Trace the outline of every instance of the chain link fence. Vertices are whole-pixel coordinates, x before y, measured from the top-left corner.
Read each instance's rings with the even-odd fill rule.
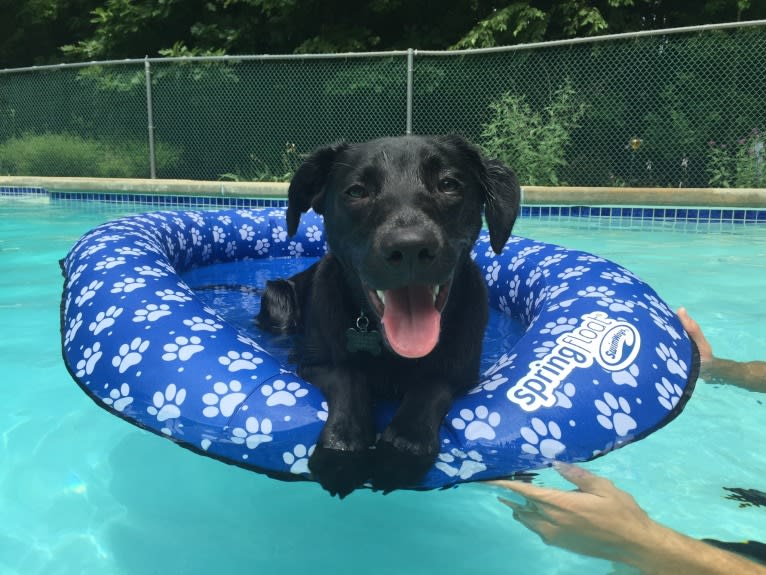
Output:
[[[340,140],[358,141],[403,133],[461,133],[513,167],[526,185],[704,187],[766,187],[763,169],[766,126],[766,21],[746,24],[634,34],[486,50],[445,52],[406,51],[368,54],[156,59],[56,66],[0,71],[0,175],[187,178],[203,180],[287,180],[307,153],[323,144]]]

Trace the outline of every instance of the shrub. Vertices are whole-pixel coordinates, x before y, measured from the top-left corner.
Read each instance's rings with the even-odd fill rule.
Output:
[[[577,99],[574,89],[568,81],[554,92],[551,103],[540,111],[534,110],[527,101],[525,96],[514,95],[509,92],[504,93],[499,100],[490,104],[491,118],[483,127],[481,135],[483,148],[486,154],[502,161],[514,169],[522,184],[533,185],[557,185],[562,184],[558,176],[558,168],[567,165],[565,154],[573,131],[579,127],[579,122],[585,113],[586,105]]]
[[[733,146],[711,140],[708,144],[707,165],[706,167],[709,177],[708,183],[712,186],[719,187],[727,187],[752,188],[759,187],[764,181],[764,163],[766,153],[763,134],[759,129],[754,129],[745,137],[739,138]]]
[[[149,177],[148,142],[133,140],[116,141],[89,139],[67,133],[46,133],[44,134],[27,134],[7,140],[0,145],[0,173],[11,175],[90,177]],[[178,161],[182,153],[180,148],[159,142],[155,145],[156,167],[158,172],[164,169],[172,168]]]

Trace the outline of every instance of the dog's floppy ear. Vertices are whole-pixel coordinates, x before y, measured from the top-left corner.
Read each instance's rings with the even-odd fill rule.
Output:
[[[348,144],[344,142],[318,149],[301,164],[292,179],[288,191],[287,230],[289,236],[293,236],[297,231],[301,214],[312,208],[319,214],[323,213],[324,188],[336,157],[339,153],[348,148]]]
[[[497,160],[484,160],[486,173],[485,190],[485,217],[489,230],[491,247],[496,254],[500,254],[511,233],[515,221],[519,212],[521,191],[515,173],[509,168]]]

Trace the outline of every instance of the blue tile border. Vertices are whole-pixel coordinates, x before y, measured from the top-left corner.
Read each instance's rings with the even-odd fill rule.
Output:
[[[566,206],[522,206],[521,217],[550,220],[575,217],[595,219],[599,221],[614,220],[629,220],[633,223],[650,222],[723,223],[766,224],[766,209],[719,208],[699,207],[695,208],[683,207]],[[243,208],[286,207],[287,200],[283,198],[251,198],[231,196],[212,197],[208,196],[142,194],[132,193],[106,193],[55,191],[50,192],[40,187],[16,187],[0,186],[0,195],[13,197],[46,196],[53,200],[68,201],[97,201],[111,203],[140,204],[150,206],[176,208]]]

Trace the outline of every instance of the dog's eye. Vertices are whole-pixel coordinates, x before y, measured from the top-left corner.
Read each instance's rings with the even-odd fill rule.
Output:
[[[450,194],[458,193],[461,188],[460,182],[453,178],[449,177],[445,177],[440,179],[438,183],[438,188],[440,192]]]
[[[367,191],[364,186],[356,184],[352,186],[345,190],[345,194],[350,197],[356,199],[363,198],[367,196]]]

